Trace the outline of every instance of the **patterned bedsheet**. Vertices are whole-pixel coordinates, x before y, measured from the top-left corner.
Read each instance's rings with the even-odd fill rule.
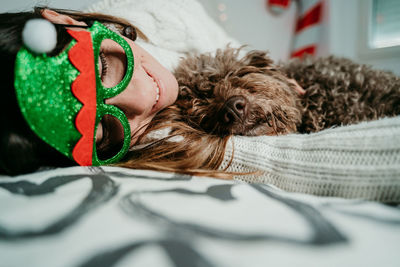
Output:
[[[348,200],[336,198],[325,198],[284,192],[268,185],[249,184],[199,177],[184,176],[158,172],[131,170],[110,167],[96,168],[71,167],[44,171],[22,176],[0,178],[0,266],[38,266],[42,267],[73,266],[85,267],[120,266],[279,266],[400,266],[400,206],[387,205],[359,200]]]

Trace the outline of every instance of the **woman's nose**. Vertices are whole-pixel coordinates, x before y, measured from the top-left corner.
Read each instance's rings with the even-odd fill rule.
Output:
[[[139,64],[135,65],[134,73],[131,80],[126,88],[119,94],[113,97],[106,100],[106,104],[114,105],[121,109],[125,114],[128,118],[134,116],[140,115],[146,112],[149,108],[151,109],[153,102],[152,98],[153,96],[151,91],[149,78],[147,74]]]

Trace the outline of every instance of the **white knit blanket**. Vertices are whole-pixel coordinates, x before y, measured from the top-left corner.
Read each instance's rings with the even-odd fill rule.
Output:
[[[209,17],[200,3],[195,0],[132,0],[103,0],[87,8],[87,11],[104,13],[124,18],[128,20],[137,27],[148,37],[150,41],[146,42],[139,38],[136,42],[152,55],[167,68],[172,70],[177,66],[179,59],[183,57],[188,53],[196,53],[213,52],[219,48],[223,48],[228,44],[237,48],[240,44],[232,38],[215,22]]]
[[[228,170],[240,172],[258,171],[258,175],[243,175],[235,177],[240,181],[272,184],[284,190],[327,196],[337,196],[349,198],[360,198],[390,202],[400,202],[400,117],[351,126],[339,127],[308,135],[294,135],[275,137],[233,137],[234,151],[233,161]],[[104,0],[92,6],[87,10],[106,13],[126,18],[141,29],[150,40],[149,44],[141,40],[136,41],[152,54],[163,64],[171,70],[176,66],[180,58],[189,53],[211,52],[224,47],[230,42],[233,46],[241,45],[225,33],[223,29],[208,16],[201,5],[195,0],[154,0],[150,1],[136,0]],[[232,153],[232,144],[228,148],[222,168],[230,161]]]

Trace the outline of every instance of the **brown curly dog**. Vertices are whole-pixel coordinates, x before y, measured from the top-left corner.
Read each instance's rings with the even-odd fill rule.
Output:
[[[314,59],[308,58],[293,60],[283,64],[275,65],[266,52],[252,51],[239,59],[240,49],[227,48],[217,51],[216,55],[206,54],[191,56],[182,60],[175,72],[180,88],[180,94],[174,107],[164,112],[175,113],[167,117],[182,121],[194,128],[216,136],[237,135],[277,135],[295,132],[305,133],[314,132],[334,126],[345,125],[400,114],[400,78],[389,72],[374,70],[368,66],[355,63],[347,59],[332,57]],[[306,90],[304,94],[299,93],[299,85]]]
[[[175,72],[180,88],[180,93],[175,104],[158,113],[139,140],[139,145],[129,153],[127,161],[122,164],[126,167],[176,172],[192,175],[202,175],[228,179],[244,173],[232,173],[226,171],[230,163],[222,170],[220,168],[225,156],[226,147],[232,135],[281,135],[295,132],[304,133],[315,132],[330,127],[377,119],[386,116],[394,116],[400,114],[400,78],[388,72],[374,70],[367,66],[354,63],[346,59],[332,57],[316,59],[306,58],[302,60],[294,60],[284,64],[275,65],[265,52],[255,51],[249,52],[243,57],[239,56],[240,50],[229,48],[217,51],[216,55],[206,54],[191,56],[182,60]],[[230,158],[234,157],[233,151]]]

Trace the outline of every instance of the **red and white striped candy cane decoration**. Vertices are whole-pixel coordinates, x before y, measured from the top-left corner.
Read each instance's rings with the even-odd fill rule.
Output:
[[[284,11],[289,8],[291,1],[292,0],[267,0],[267,4],[269,9],[275,14],[279,14],[283,12]]]
[[[300,57],[306,54],[316,55],[318,44],[320,41],[320,37],[323,7],[323,0],[297,0],[298,14],[293,41],[293,44],[291,53],[291,57]],[[267,0],[267,4],[269,9],[276,14],[280,12],[289,8],[291,0]]]

